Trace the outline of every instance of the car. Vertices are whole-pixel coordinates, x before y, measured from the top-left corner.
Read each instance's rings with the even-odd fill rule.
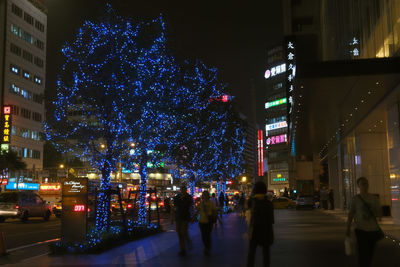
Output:
[[[53,205],[53,210],[52,208],[53,214],[58,218],[60,218],[62,213],[62,201],[59,201],[54,204]]]
[[[299,209],[305,208],[314,209],[315,206],[313,196],[309,195],[301,195],[297,197],[296,206],[297,211]]]
[[[51,206],[45,201],[37,194],[32,191],[28,191],[24,192],[4,192],[0,194],[0,223],[9,218],[19,218],[22,222],[26,222],[29,217],[43,217],[47,221],[50,217],[52,213]]]
[[[296,206],[296,202],[286,197],[277,197],[279,198],[274,198],[272,201],[275,210],[276,209],[285,209],[292,208]]]

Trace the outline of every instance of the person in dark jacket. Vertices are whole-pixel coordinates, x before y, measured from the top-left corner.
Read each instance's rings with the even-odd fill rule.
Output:
[[[271,201],[269,201],[266,195],[267,191],[266,186],[264,182],[258,181],[254,186],[252,197],[248,200],[248,207],[251,211],[251,214],[248,232],[249,234],[249,246],[247,262],[247,267],[253,267],[255,262],[255,256],[257,247],[262,246],[263,254],[264,266],[270,266],[270,246],[272,245],[274,237],[273,232],[274,216],[273,205]]]
[[[187,188],[184,184],[181,188],[181,192],[174,198],[174,206],[175,210],[174,210],[176,225],[176,231],[178,235],[180,250],[178,254],[180,256],[186,256],[186,242],[190,248],[191,241],[188,234],[188,226],[191,219],[191,210],[193,207],[193,199],[187,192]]]

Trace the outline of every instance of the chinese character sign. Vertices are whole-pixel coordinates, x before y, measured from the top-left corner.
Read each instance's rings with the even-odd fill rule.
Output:
[[[267,138],[266,143],[268,146],[271,145],[286,143],[287,141],[287,135],[285,134],[280,134],[282,135],[272,136]]]
[[[287,90],[287,96],[288,100],[287,104],[288,112],[288,121],[290,121],[290,115],[293,113],[294,103],[293,93],[295,89],[294,79],[296,75],[296,55],[294,39],[292,38],[287,38],[285,43],[286,45],[286,58],[287,70],[286,74]]]
[[[266,124],[266,133],[268,136],[268,131],[269,131],[281,128],[287,127],[287,122],[285,121],[280,122],[271,124]]]
[[[287,64],[283,63],[279,65],[278,65],[266,70],[264,75],[265,79],[270,79],[268,78],[273,77],[275,76],[283,73],[286,72],[286,65]]]
[[[263,152],[263,130],[259,130],[257,131],[258,135],[258,174],[260,177],[263,176],[264,172],[263,157],[264,159]]]
[[[3,111],[2,126],[1,143],[4,144],[9,144],[11,140],[11,125],[12,121],[11,114],[11,106],[5,106],[3,107]]]

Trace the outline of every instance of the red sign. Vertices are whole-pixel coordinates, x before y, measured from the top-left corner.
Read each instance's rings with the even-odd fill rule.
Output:
[[[8,179],[3,179],[1,185],[7,185],[8,183]]]
[[[258,165],[258,174],[259,176],[263,176],[264,172],[263,159],[263,130],[258,130]]]
[[[85,205],[74,205],[74,212],[78,212],[85,211]]]
[[[9,106],[4,106],[4,114],[11,114],[11,107]]]

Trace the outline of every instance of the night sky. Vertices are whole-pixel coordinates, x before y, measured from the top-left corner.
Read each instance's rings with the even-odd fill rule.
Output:
[[[115,0],[110,2],[120,15],[142,20],[150,20],[162,13],[166,21],[168,33],[175,55],[179,59],[201,59],[208,65],[217,67],[220,72],[220,79],[229,84],[228,92],[236,96],[237,109],[249,116],[251,108],[250,89],[253,80],[261,106],[265,89],[263,79],[263,73],[266,63],[266,49],[282,41],[282,14],[280,1],[239,1],[244,4],[233,3],[238,1],[223,1],[217,0],[210,4],[205,1],[163,1],[159,3],[155,1],[143,1]],[[84,20],[94,20],[99,16],[104,13],[106,0],[46,0],[48,11],[47,64],[47,97],[51,98],[54,96],[56,76],[64,59],[60,52],[62,45],[68,41],[72,41],[78,29]]]

